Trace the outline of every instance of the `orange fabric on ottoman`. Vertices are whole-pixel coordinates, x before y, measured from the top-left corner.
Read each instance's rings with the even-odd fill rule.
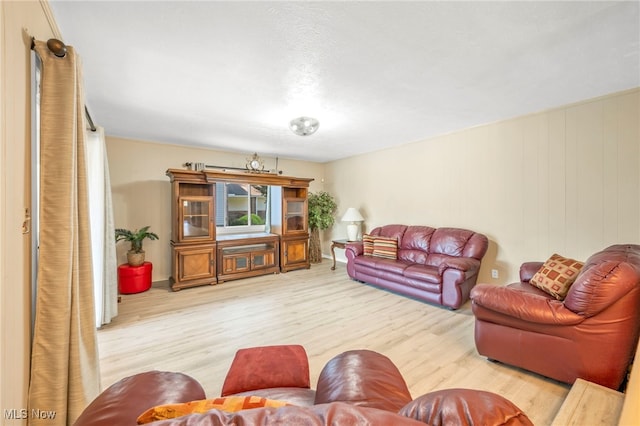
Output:
[[[306,352],[301,345],[278,345],[276,346],[269,346],[240,349],[236,353],[224,382],[221,393],[222,397],[248,391],[271,388],[288,387],[310,388],[309,364]]]

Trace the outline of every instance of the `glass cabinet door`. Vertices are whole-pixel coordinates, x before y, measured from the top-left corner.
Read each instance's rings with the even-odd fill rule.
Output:
[[[211,197],[181,197],[180,201],[181,211],[181,237],[183,240],[198,239],[211,239],[213,235],[212,230],[212,225],[213,203]]]
[[[252,266],[255,267],[261,267],[265,266],[265,255],[260,253],[261,254],[253,254],[252,257]]]
[[[251,265],[252,269],[255,269],[271,267],[276,265],[275,258],[276,251],[275,250],[275,246],[272,244],[267,244],[267,250],[263,251],[253,252],[251,255]]]
[[[306,232],[306,213],[305,208],[306,204],[305,200],[287,200],[285,203],[285,233],[288,233],[297,231]]]

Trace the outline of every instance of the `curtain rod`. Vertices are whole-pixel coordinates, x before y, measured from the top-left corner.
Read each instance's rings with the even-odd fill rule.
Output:
[[[57,57],[61,58],[65,56],[67,52],[67,48],[65,44],[61,41],[57,39],[52,39],[47,40],[47,46],[52,53]],[[85,104],[85,114],[91,131],[95,132],[97,129],[92,119],[88,110],[87,106]],[[35,46],[35,39],[36,38],[32,37],[31,49],[34,50]]]

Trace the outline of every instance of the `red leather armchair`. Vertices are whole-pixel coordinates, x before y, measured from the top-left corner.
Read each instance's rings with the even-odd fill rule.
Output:
[[[530,285],[529,281],[542,264],[541,262],[526,262],[520,269],[521,282],[503,286],[479,284],[471,290],[472,309],[475,316],[475,341],[478,352],[488,358],[532,371],[556,380],[572,384],[578,377],[617,390],[624,381],[640,333],[640,245],[613,245],[591,256],[585,263],[563,302]]]

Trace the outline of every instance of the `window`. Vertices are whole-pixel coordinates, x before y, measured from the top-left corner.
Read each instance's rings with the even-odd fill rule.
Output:
[[[268,227],[268,199],[269,187],[266,185],[259,185],[244,183],[216,183],[216,227],[220,233],[231,232],[264,232]]]

